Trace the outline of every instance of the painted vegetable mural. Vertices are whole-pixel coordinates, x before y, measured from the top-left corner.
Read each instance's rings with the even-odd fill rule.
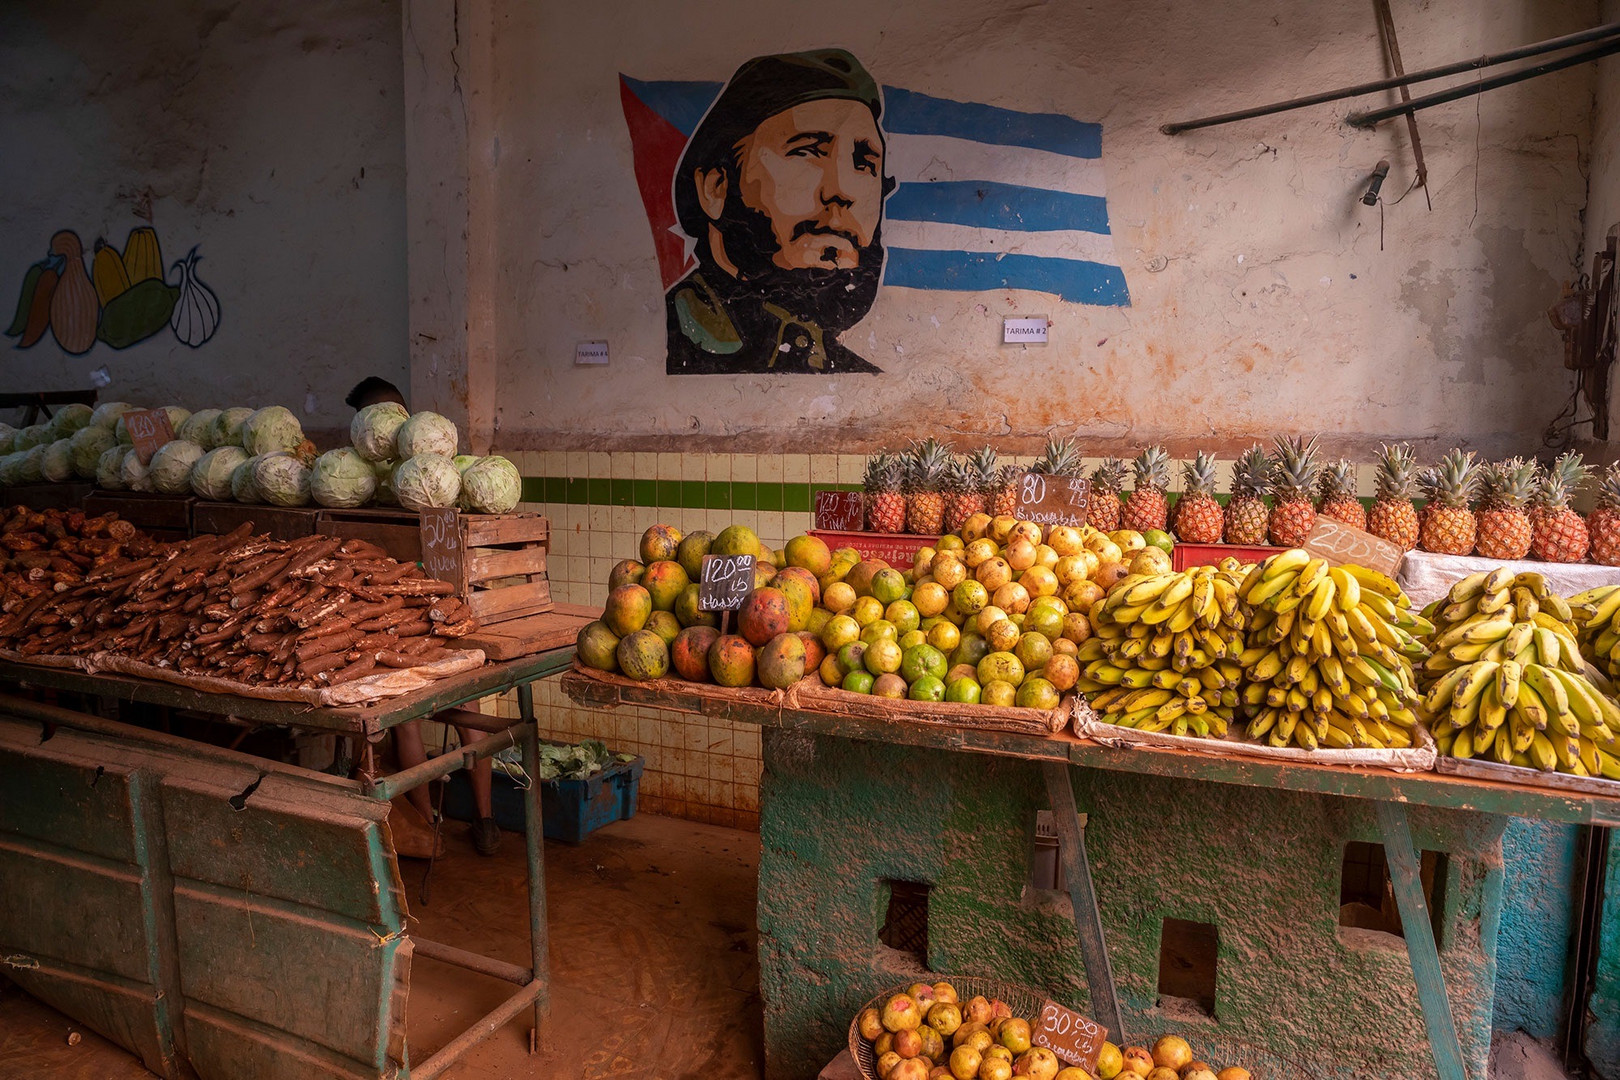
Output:
[[[87,270],[84,246],[77,233],[65,229],[52,236],[49,256],[30,266],[24,276],[14,315],[4,334],[17,339],[17,348],[29,348],[43,340],[48,330],[64,351],[76,355],[87,352],[99,341],[115,349],[126,349],[168,328],[182,344],[196,349],[212,338],[220,323],[219,298],[196,273],[201,257],[196,246],[166,274],[155,228],[143,226],[131,229],[122,252],[101,238],[93,244]]]

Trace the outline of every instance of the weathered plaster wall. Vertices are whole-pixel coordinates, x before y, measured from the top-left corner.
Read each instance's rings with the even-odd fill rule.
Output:
[[[1335,1080],[1432,1080],[1434,1075],[1407,950],[1393,936],[1338,928],[1341,864],[1346,841],[1379,841],[1371,804],[1363,801],[1080,769],[1072,771],[1079,810],[1089,813],[1087,848],[1127,1033],[1132,1042],[1180,1033],[1202,1054],[1251,1067],[1257,1076],[1309,1076]],[[981,975],[1037,987],[1085,1011],[1088,998],[1068,896],[1026,891],[1035,815],[1046,803],[1038,765],[940,750],[766,731],[759,924],[768,1078],[806,1080],[846,1041],[847,1020],[876,989],[911,981],[904,955],[877,946],[889,879],[930,884],[927,968],[945,975]],[[1502,883],[1501,818],[1414,809],[1411,820],[1417,847],[1449,854],[1439,938],[1442,968],[1470,1076],[1483,1077],[1489,1047]],[[1219,933],[1214,1017],[1193,1016],[1158,1005],[1159,945],[1165,917],[1215,924]],[[1242,1057],[1218,1047],[1244,1045]]]
[[[835,433],[839,450],[941,429],[995,435],[1003,445],[1031,442],[1056,425],[1134,444],[1153,438],[1226,444],[1281,428],[1323,428],[1348,448],[1365,448],[1382,435],[1466,437],[1486,450],[1529,449],[1568,391],[1545,309],[1572,271],[1581,238],[1594,73],[1589,66],[1421,114],[1433,209],[1418,190],[1395,206],[1414,174],[1403,124],[1363,133],[1342,125],[1343,103],[1171,138],[1157,132],[1159,123],[1283,98],[1385,74],[1370,6],[1179,3],[986,6],[968,1],[801,5],[714,0],[697,9],[642,2],[612,5],[504,5],[493,57],[500,211],[499,444],[641,449],[683,435],[742,449],[805,444]],[[869,317],[847,335],[889,370],[883,377],[665,377],[663,302],[652,242],[635,183],[616,77],[721,80],[750,55],[834,44],[850,48],[883,83],[959,99],[1101,121],[1111,223],[1133,307],[1068,306],[1040,293],[969,294],[883,288]],[[1598,6],[1590,1],[1474,0],[1464,18],[1454,6],[1396,3],[1395,16],[1409,69],[1590,26]],[[1042,352],[999,347],[1000,317],[1016,313],[1051,315],[1054,343]],[[1383,218],[1357,201],[1375,161],[1393,161]],[[608,338],[614,361],[606,370],[572,366],[576,341]]]
[[[167,331],[121,352],[100,343],[86,355],[68,356],[51,340],[11,355],[0,371],[0,389],[11,390],[86,388],[90,370],[106,365],[113,380],[102,395],[155,404],[209,405],[285,403],[313,429],[345,427],[350,413],[340,400],[358,378],[371,372],[407,385],[401,24],[398,5],[370,0],[318,0],[293,7],[262,0],[223,6],[188,0],[139,5],[76,0],[62,3],[17,3],[0,6],[0,297],[9,319],[25,269],[43,256],[55,230],[74,228],[89,247],[99,235],[120,246],[146,204],[170,264],[200,243],[199,274],[217,294],[224,314],[216,337],[193,352]]]
[[[1507,821],[1503,837],[1503,914],[1498,940],[1494,1027],[1506,1031],[1521,1030],[1543,1040],[1558,1035],[1568,1003],[1568,970],[1573,930],[1578,828],[1516,818]]]

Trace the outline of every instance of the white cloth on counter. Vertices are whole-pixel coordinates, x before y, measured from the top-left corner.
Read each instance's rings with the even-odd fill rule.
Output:
[[[1452,584],[1474,572],[1506,567],[1516,573],[1528,571],[1542,573],[1554,593],[1567,597],[1597,586],[1620,583],[1620,568],[1586,563],[1552,563],[1533,560],[1503,561],[1474,556],[1450,556],[1415,550],[1407,553],[1397,577],[1415,608],[1421,608],[1448,592]]]

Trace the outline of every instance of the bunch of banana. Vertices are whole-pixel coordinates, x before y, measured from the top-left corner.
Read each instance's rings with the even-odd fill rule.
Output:
[[[1620,779],[1619,708],[1587,678],[1569,602],[1551,592],[1542,574],[1499,569],[1467,576],[1427,609],[1436,617],[1430,655],[1419,674],[1425,692],[1418,711],[1431,728],[1442,753],[1459,758],[1481,758],[1543,770]]]
[[[1244,617],[1236,596],[1244,574],[1236,560],[1224,560],[1220,567],[1200,566],[1177,573],[1127,576],[1090,609],[1093,634],[1078,650],[1083,675],[1078,683],[1099,716],[1108,722],[1145,731],[1223,738],[1238,705],[1239,656],[1244,648]]]
[[[1427,621],[1409,612],[1410,603],[1398,584],[1386,575],[1356,566],[1331,567],[1300,548],[1270,556],[1249,574],[1238,594],[1249,621],[1248,647],[1239,658],[1245,673],[1241,696],[1249,719],[1247,734],[1276,747],[1327,748],[1404,748],[1412,746],[1417,693],[1412,663],[1428,654],[1418,636],[1431,629]]]
[[[1577,637],[1583,656],[1610,680],[1620,679],[1620,585],[1608,585],[1585,591],[1569,598],[1574,622],[1578,629]]]

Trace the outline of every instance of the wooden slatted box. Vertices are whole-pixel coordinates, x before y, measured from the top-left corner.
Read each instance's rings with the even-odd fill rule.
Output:
[[[547,555],[549,548],[549,521],[543,514],[513,513],[496,515],[461,513],[458,518],[461,534],[462,562],[458,588],[481,623],[489,625],[550,611],[553,606],[547,573]]]

